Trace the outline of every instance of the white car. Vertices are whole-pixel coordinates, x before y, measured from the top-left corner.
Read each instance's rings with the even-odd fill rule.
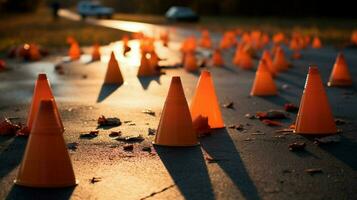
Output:
[[[83,19],[87,17],[88,16],[94,16],[98,18],[104,17],[109,18],[111,18],[114,12],[113,8],[106,7],[101,5],[99,2],[93,1],[82,1],[78,3],[77,7],[77,11],[81,16]]]

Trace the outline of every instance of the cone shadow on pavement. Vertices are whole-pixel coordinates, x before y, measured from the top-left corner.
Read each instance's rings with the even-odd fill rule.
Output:
[[[228,129],[216,129],[210,137],[203,137],[200,141],[202,148],[210,157],[218,159],[223,158],[225,159],[217,162],[219,166],[237,187],[241,191],[242,197],[237,199],[251,199],[258,200],[260,199],[258,191],[245,166],[241,158],[240,154],[227,130]]]
[[[21,161],[23,153],[24,153],[27,141],[27,138],[21,137],[9,137],[4,136],[0,137],[0,145],[5,145],[5,142],[8,143],[6,149],[8,150],[4,151],[6,150],[0,152],[0,160],[1,166],[0,175],[0,179],[1,181],[3,177],[5,177],[19,165]]]
[[[100,89],[99,94],[97,99],[97,103],[99,103],[103,101],[113,93],[120,87],[120,85],[114,84],[103,84]]]
[[[55,200],[59,199],[63,200],[67,200],[71,199],[72,194],[75,188],[76,187],[56,188],[31,188],[22,186],[14,185],[13,185],[11,189],[6,198],[6,200],[23,199],[48,199]],[[31,197],[36,197],[34,198],[29,198]]]
[[[159,74],[158,76],[144,77],[137,77],[139,81],[139,82],[144,90],[147,90],[151,82],[154,81],[158,84],[161,85],[160,76]]]
[[[185,199],[189,200],[194,199],[200,199],[211,200],[215,199],[213,192],[211,181],[209,176],[208,171],[201,148],[198,146],[181,148],[183,147],[172,147],[154,146],[155,149],[163,164],[172,178],[175,184],[178,188]]]

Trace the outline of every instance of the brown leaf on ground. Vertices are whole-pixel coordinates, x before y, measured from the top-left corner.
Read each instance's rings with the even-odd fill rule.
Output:
[[[6,69],[6,64],[4,60],[0,60],[0,71],[2,71]]]
[[[143,148],[142,146],[142,151],[145,151],[150,153],[152,150],[151,151],[151,147],[147,146],[144,146]]]
[[[141,142],[145,139],[144,138],[142,135],[134,135],[130,136],[120,136],[117,138],[116,139],[116,140],[130,143]]]
[[[148,135],[155,135],[156,131],[156,129],[150,128],[148,128]]]
[[[304,151],[306,146],[307,145],[303,142],[296,142],[289,144],[289,145],[288,147],[290,151]]]
[[[12,123],[8,118],[4,118],[6,119],[2,119],[4,120],[0,122],[0,135],[15,135],[17,131],[21,128],[19,125]]]
[[[338,125],[343,125],[347,123],[347,121],[342,119],[335,119],[335,124]]]
[[[98,136],[99,132],[98,130],[92,130],[94,131],[90,131],[89,133],[80,134],[80,138],[83,139],[92,139]]]
[[[90,179],[90,183],[94,184],[95,183],[99,182],[103,179],[100,177],[92,177],[94,178]]]
[[[119,118],[113,117],[115,118],[107,118],[103,115],[99,117],[97,121],[98,125],[101,126],[120,126],[122,124]]]
[[[245,114],[245,117],[249,119],[256,119],[255,115],[253,115],[249,113]]]
[[[265,120],[262,120],[262,124],[263,123],[268,126],[283,126],[283,124],[277,121],[267,119],[263,119]]]
[[[228,128],[233,129],[235,129],[239,131],[243,131],[244,129],[244,125],[242,124],[236,124],[228,126]]]
[[[305,169],[305,172],[311,175],[313,175],[319,173],[323,173],[323,172],[321,168],[308,168],[310,169]]]
[[[141,112],[149,115],[154,116],[155,116],[155,112],[150,109],[146,109]]]
[[[230,109],[234,109],[234,103],[233,102],[229,102],[224,104],[223,103],[223,107]]]
[[[56,64],[54,67],[55,72],[60,75],[64,75],[65,73],[65,72],[64,68],[62,64]]]
[[[67,146],[67,148],[73,151],[76,151],[78,147],[79,143],[75,142],[71,142],[73,143],[68,143]]]
[[[285,104],[284,105],[284,110],[288,112],[298,112],[299,109],[300,108],[292,103],[287,103]]]
[[[121,135],[121,131],[112,131],[109,135],[109,137],[117,137]]]
[[[30,129],[26,126],[21,127],[16,133],[16,136],[25,136],[25,137],[29,136],[30,132]]]
[[[278,110],[270,110],[266,112],[257,112],[256,115],[257,118],[262,120],[265,119],[284,119],[288,118],[288,116],[284,111]]]

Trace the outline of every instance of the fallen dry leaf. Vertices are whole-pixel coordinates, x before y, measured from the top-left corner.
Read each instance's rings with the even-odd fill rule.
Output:
[[[141,135],[134,135],[130,136],[120,136],[117,138],[116,139],[116,140],[126,142],[142,142],[144,139],[145,138]]]
[[[288,147],[290,151],[301,151],[305,150],[306,144],[303,142],[296,142],[289,144],[289,145]]]
[[[109,135],[109,137],[117,137],[121,135],[121,131],[112,131]]]
[[[80,134],[80,138],[83,139],[92,139],[98,136],[99,132],[98,130],[93,130],[95,131],[91,131],[88,133]]]
[[[97,121],[98,125],[101,126],[120,126],[122,124],[119,118],[113,117],[115,118],[107,118],[103,115],[99,117]]]
[[[154,116],[155,116],[155,112],[150,109],[146,109],[141,112],[149,115]]]
[[[17,131],[21,128],[19,125],[12,123],[8,118],[4,118],[2,122],[0,122],[0,135],[15,135]]]
[[[79,144],[76,142],[71,142],[73,143],[68,143],[67,146],[67,148],[73,151],[76,151],[78,147]]]
[[[308,168],[310,169],[305,169],[305,172],[311,175],[313,175],[319,173],[323,173],[323,172],[321,168]]]
[[[236,124],[228,126],[228,128],[233,129],[235,129],[239,131],[243,131],[244,129],[244,125],[242,124]]]
[[[288,103],[284,104],[284,110],[288,112],[298,112],[299,108],[299,107],[291,103]]]
[[[263,123],[268,126],[283,126],[283,124],[277,121],[267,119],[263,119],[265,120],[262,120],[262,124]]]
[[[223,107],[230,109],[234,109],[234,103],[233,102],[229,102],[224,104],[223,103]]]
[[[99,182],[103,179],[100,177],[92,177],[94,178],[90,179],[90,183],[94,184],[95,183]]]
[[[148,135],[155,135],[156,131],[156,129],[150,128],[148,128]]]
[[[123,146],[123,150],[128,151],[133,151],[134,147],[132,144],[128,144]]]
[[[265,119],[284,119],[288,118],[288,116],[284,111],[278,110],[270,110],[266,112],[257,112],[256,115],[257,118],[262,120]]]
[[[147,146],[144,146],[143,148],[142,146],[142,151],[145,151],[150,153],[152,150],[151,151],[151,147]]]

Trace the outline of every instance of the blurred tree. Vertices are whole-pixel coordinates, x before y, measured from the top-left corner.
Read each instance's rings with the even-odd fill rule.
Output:
[[[42,1],[43,0],[2,0],[2,6],[3,10],[7,11],[22,12],[27,12],[34,11],[41,5]]]

